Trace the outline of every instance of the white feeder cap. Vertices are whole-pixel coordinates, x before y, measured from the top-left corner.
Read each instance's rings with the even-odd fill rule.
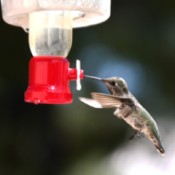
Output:
[[[4,21],[12,25],[19,26],[25,29],[29,28],[29,14],[32,12],[39,11],[43,11],[48,10],[46,11],[59,10],[70,10],[72,13],[73,21],[72,26],[73,28],[84,27],[97,24],[103,22],[109,18],[110,14],[110,12],[111,0],[58,0],[8,0],[1,0],[1,4],[3,17]]]

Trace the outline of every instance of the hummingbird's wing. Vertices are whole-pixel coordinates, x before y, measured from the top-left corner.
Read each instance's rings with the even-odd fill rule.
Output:
[[[92,98],[79,97],[79,100],[84,103],[92,107],[97,108],[111,108],[116,107],[122,103],[118,100],[117,99],[117,102],[115,98],[114,100],[112,95],[108,95],[100,93],[91,93]]]
[[[97,101],[93,99],[83,97],[79,97],[79,100],[84,103],[92,107],[97,108],[102,108],[102,105]]]
[[[116,108],[120,107],[121,109],[121,106],[126,105],[127,105],[131,106],[133,103],[132,99],[131,99],[127,97],[115,96],[107,94],[99,93],[94,93],[96,92],[92,93],[91,94],[92,98],[98,102],[102,107],[103,108]]]
[[[92,107],[97,108],[116,108],[116,107],[121,105],[121,104],[120,100],[119,100],[115,98],[114,99],[112,95],[103,94],[101,93],[97,93],[93,92],[95,93],[91,93],[91,96],[92,98],[79,97],[79,100],[84,103]]]
[[[120,107],[124,104],[131,104],[134,102],[129,98],[127,98],[116,96],[100,93],[99,93],[93,92],[95,93],[91,93],[92,99],[89,98],[79,97],[80,101],[81,101],[86,104],[92,107],[97,108],[116,108]]]
[[[133,111],[135,110],[135,105],[132,99],[127,97],[115,96],[106,94],[98,93],[91,93],[93,99],[95,99],[102,107],[103,108],[115,108],[116,110],[114,111],[114,115],[121,119],[125,119],[124,120],[129,116],[130,116]]]

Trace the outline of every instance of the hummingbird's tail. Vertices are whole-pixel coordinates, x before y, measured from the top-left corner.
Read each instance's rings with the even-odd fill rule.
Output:
[[[155,144],[155,146],[159,152],[163,155],[165,154],[165,151],[160,141],[159,144]]]
[[[164,155],[165,153],[165,149],[164,149],[159,136],[157,134],[153,133],[149,135],[150,137],[151,142],[154,144],[158,151],[159,153],[160,151],[160,154]]]

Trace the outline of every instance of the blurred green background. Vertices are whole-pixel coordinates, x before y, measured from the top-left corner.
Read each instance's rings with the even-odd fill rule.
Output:
[[[0,174],[5,175],[116,175],[120,175],[155,174],[160,175],[165,173],[170,175],[175,173],[175,169],[173,163],[175,163],[175,132],[174,128],[175,120],[175,108],[174,110],[175,101],[175,1],[168,0],[164,1],[153,0],[131,1],[129,0],[117,1],[112,0],[111,15],[109,20],[104,23],[91,27],[74,30],[73,45],[70,53],[68,57],[72,67],[75,67],[75,59],[81,59],[82,67],[86,74],[102,77],[118,76],[122,77],[126,80],[131,91],[153,116],[158,123],[163,142],[167,153],[166,157],[161,157],[156,151],[153,145],[145,138],[128,141],[129,136],[133,133],[132,129],[122,121],[117,119],[113,115],[113,110],[95,109],[81,103],[78,99],[79,96],[89,96],[91,91],[107,92],[103,84],[85,78],[82,82],[82,89],[79,93],[75,89],[75,82],[71,82],[71,87],[74,98],[74,103],[67,105],[39,105],[29,104],[24,102],[24,93],[28,84],[28,63],[32,55],[31,55],[28,44],[28,35],[20,28],[8,25],[1,18],[0,23],[0,39],[1,43],[0,48],[1,57],[0,72]]]

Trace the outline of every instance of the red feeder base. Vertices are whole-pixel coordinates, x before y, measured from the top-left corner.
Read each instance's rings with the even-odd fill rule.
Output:
[[[41,103],[46,104],[67,104],[72,102],[72,94],[69,87],[69,81],[77,78],[77,73],[76,69],[70,69],[69,66],[69,62],[66,58],[54,56],[36,56],[38,57],[34,57],[30,60],[29,67],[29,84],[27,89],[25,93],[25,101],[28,102],[37,104]],[[80,78],[83,78],[83,71],[81,71]]]

